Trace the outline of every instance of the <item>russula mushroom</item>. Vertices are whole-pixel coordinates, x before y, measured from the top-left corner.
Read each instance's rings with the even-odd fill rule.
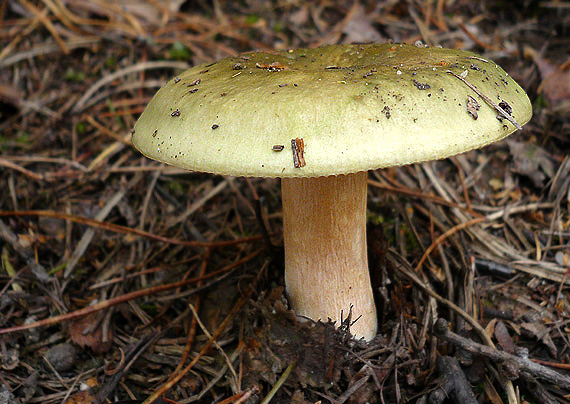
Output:
[[[465,51],[397,44],[335,46],[285,51],[251,53],[192,68],[169,81],[152,99],[135,126],[133,143],[145,156],[186,169],[225,175],[282,178],[286,289],[293,308],[298,315],[325,321],[329,318],[339,323],[342,315],[358,319],[350,328],[357,338],[372,339],[376,333],[377,321],[367,261],[365,226],[366,214],[367,170],[444,158],[489,144],[505,137],[527,122],[532,114],[529,99],[519,85],[495,63]]]

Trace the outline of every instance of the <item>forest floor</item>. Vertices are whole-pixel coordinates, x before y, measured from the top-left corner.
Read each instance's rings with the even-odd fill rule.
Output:
[[[570,403],[570,4],[566,1],[524,1],[516,2],[455,0],[309,1],[57,0],[4,0],[0,8],[0,403],[149,403],[215,403],[414,403],[473,402],[472,390],[480,403]],[[389,41],[470,50],[498,63],[527,91],[533,106],[533,120],[504,141],[445,160],[369,172],[369,255],[380,324],[377,337],[369,343],[351,341],[344,326],[338,331],[331,324],[298,322],[285,297],[281,259],[282,223],[279,179],[235,178],[185,171],[146,159],[131,145],[131,129],[152,96],[163,83],[189,67],[254,50],[288,49],[342,43],[381,43]],[[269,252],[262,236],[265,227],[275,248]]]

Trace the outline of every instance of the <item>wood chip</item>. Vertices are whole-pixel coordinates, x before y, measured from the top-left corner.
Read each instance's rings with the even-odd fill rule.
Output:
[[[300,168],[305,166],[306,164],[304,157],[304,142],[302,138],[294,138],[296,139],[291,139],[291,143],[293,154],[293,159],[295,168]]]
[[[478,118],[478,112],[477,112],[480,108],[480,104],[473,97],[469,95],[466,103],[467,111],[473,118],[473,119],[477,120]]]

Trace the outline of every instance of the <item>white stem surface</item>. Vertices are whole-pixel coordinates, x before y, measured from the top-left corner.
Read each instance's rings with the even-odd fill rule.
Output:
[[[352,306],[352,320],[360,317],[351,328],[351,332],[357,338],[372,339],[376,333],[377,327],[376,313],[370,280],[367,257],[366,236],[366,222],[367,172],[361,172],[353,174],[326,177],[304,178],[282,178],[282,189],[285,255],[285,280],[288,296],[296,313],[316,320],[327,321],[330,317],[339,327],[341,318],[346,319]]]

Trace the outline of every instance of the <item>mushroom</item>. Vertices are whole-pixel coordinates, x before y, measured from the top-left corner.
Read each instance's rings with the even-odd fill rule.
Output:
[[[317,320],[352,318],[351,332],[355,337],[370,340],[376,335],[377,320],[367,260],[366,223],[367,170],[444,158],[481,147],[504,138],[529,120],[532,114],[529,100],[522,88],[499,66],[470,52],[399,44],[336,45],[312,49],[251,53],[192,68],[169,81],[152,99],[135,126],[133,143],[145,156],[186,169],[232,176],[281,177],[282,183],[286,290],[292,306],[298,315]]]

